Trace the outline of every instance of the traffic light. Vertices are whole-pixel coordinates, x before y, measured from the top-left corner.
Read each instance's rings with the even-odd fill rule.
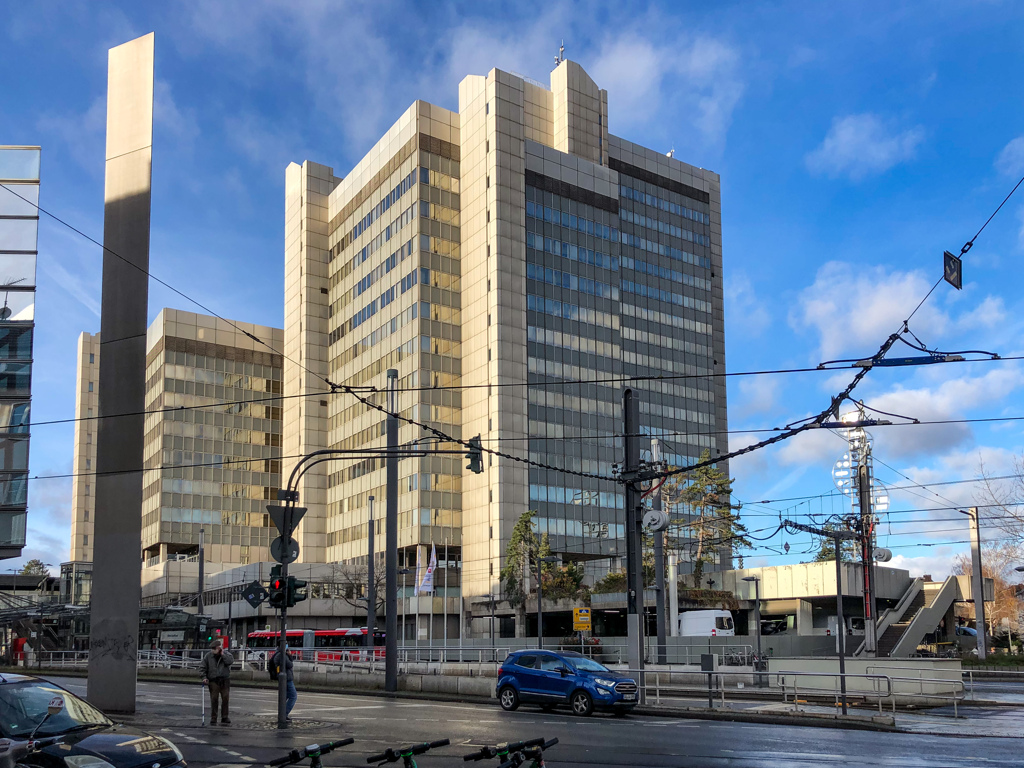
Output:
[[[287,606],[288,591],[287,582],[280,574],[280,566],[276,566],[271,569],[271,579],[268,588],[268,604],[273,608],[283,608]]]
[[[469,440],[470,447],[465,456],[469,461],[466,468],[477,474],[483,473],[482,458],[482,448],[480,434]]]
[[[296,579],[295,577],[289,576],[287,580],[287,607],[293,607],[299,602],[305,601],[308,597],[306,590],[307,586],[306,581]]]

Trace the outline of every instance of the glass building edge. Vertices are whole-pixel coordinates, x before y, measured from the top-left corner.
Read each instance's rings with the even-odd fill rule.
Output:
[[[38,211],[27,203],[4,200],[5,226],[0,229],[0,290],[4,290],[3,304],[0,308],[0,362],[4,363],[0,379],[0,519],[0,558],[18,557],[26,543],[28,505],[29,433],[29,416],[31,405],[31,384],[38,227]],[[0,146],[0,184],[26,192],[30,202],[38,200],[41,154],[39,146]],[[14,197],[9,191],[0,188],[0,194]]]

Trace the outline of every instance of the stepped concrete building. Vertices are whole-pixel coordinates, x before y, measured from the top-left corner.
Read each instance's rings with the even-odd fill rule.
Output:
[[[720,177],[611,134],[607,95],[575,61],[560,61],[548,86],[497,69],[461,81],[457,112],[417,100],[347,175],[309,160],[286,170],[284,457],[324,448],[383,447],[383,415],[344,393],[329,395],[327,381],[367,391],[382,406],[388,368],[399,371],[399,404],[402,415],[464,439],[480,434],[484,446],[518,458],[485,454],[483,474],[467,473],[460,457],[438,456],[402,460],[400,467],[400,566],[421,563],[436,550],[435,595],[465,600],[457,612],[500,592],[499,577],[512,528],[524,512],[536,510],[535,530],[548,535],[555,554],[585,562],[591,579],[624,560],[624,500],[618,483],[582,475],[608,476],[622,456],[621,392],[624,377],[639,377],[642,429],[663,438],[667,459],[677,466],[727,451],[724,343]],[[304,475],[299,490],[307,513],[298,533],[304,562],[365,562],[370,498],[377,500],[376,525],[381,535],[386,480],[382,461],[324,462]],[[404,423],[399,436],[403,444],[429,436],[421,427]],[[519,458],[582,474],[575,475],[527,464]],[[728,551],[712,570],[730,567]],[[446,602],[432,612],[454,612]]]

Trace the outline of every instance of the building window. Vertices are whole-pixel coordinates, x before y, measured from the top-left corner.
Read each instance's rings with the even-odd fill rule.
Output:
[[[94,386],[92,381],[88,382],[88,392],[93,392],[94,390]]]
[[[493,576],[494,569],[493,566],[493,562],[492,562],[490,563],[489,564],[489,576]]]
[[[490,326],[491,324],[491,315],[489,312],[487,315],[487,325]]]
[[[489,489],[489,502],[493,502],[493,489]],[[492,538],[493,536],[493,528],[492,530]]]
[[[485,143],[485,153],[489,153],[489,140],[486,140]]]
[[[84,521],[87,522],[90,520],[90,513],[88,509],[84,510]]]
[[[485,114],[489,114],[489,106],[490,108],[489,102],[487,103],[485,103]]]
[[[95,357],[94,353],[90,353],[89,356],[89,363],[94,365],[95,361]]]
[[[88,543],[89,536],[87,534],[83,536],[83,546],[88,546],[89,541]]]
[[[486,177],[486,188],[490,188],[490,178],[488,174]]]

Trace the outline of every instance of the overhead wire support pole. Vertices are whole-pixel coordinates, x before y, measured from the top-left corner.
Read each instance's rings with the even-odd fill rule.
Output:
[[[873,516],[869,463],[866,458],[871,448],[866,444],[864,449],[865,457],[858,470],[858,486],[861,542],[861,555],[864,585],[864,617],[865,639],[864,650],[870,655],[877,655],[877,626],[873,540],[874,521]],[[840,552],[837,548],[837,559]]]
[[[622,396],[624,420],[625,457],[622,476],[625,486],[625,502],[626,524],[625,529],[627,564],[627,658],[630,669],[642,670],[644,665],[644,619],[641,514],[641,494],[637,484],[637,474],[640,469],[639,403],[634,389],[625,388]],[[645,689],[641,678],[639,690]]]
[[[845,656],[846,652],[845,645],[846,629],[843,605],[842,568],[841,552],[843,540],[855,540],[859,538],[859,534],[850,532],[827,530],[794,522],[789,520],[784,520],[781,526],[814,534],[819,536],[832,538],[836,555],[837,626],[838,636],[837,640],[842,714],[847,716],[848,710]]]
[[[388,385],[386,431],[387,452],[386,463],[385,582],[385,693],[396,693],[398,686],[398,637],[397,610],[398,518],[398,479],[399,463],[398,446],[399,430],[397,400],[398,369],[387,369]]]

